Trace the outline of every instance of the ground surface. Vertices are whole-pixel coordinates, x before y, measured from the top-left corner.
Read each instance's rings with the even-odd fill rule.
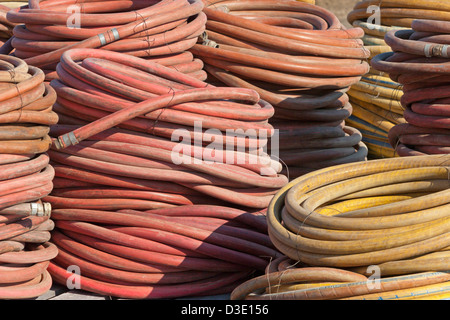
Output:
[[[349,25],[346,18],[348,13],[351,11],[356,3],[360,2],[360,0],[316,0],[316,5],[327,9],[334,13],[340,20],[342,23],[348,27]]]

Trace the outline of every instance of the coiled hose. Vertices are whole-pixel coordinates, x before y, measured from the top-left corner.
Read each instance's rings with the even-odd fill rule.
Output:
[[[280,160],[287,164],[290,179],[326,165],[366,160],[367,148],[361,143],[361,133],[351,128],[345,127],[345,119],[349,117],[352,111],[346,92],[351,85],[357,82],[369,69],[365,60],[370,54],[364,49],[361,39],[363,32],[360,28],[344,29],[335,15],[321,7],[296,1],[280,1],[262,0],[260,1],[207,1],[203,10],[207,14],[206,32],[201,43],[195,45],[189,50],[203,61],[211,83],[223,83],[229,86],[249,88],[258,92],[262,99],[274,106],[275,112],[270,122],[279,133]]]
[[[3,52],[13,51],[14,55],[25,60],[29,64],[43,69],[46,74],[47,80],[55,79],[56,75],[55,68],[63,52],[72,48],[100,48],[155,60],[201,78],[205,77],[201,61],[194,59],[186,50],[196,43],[198,36],[202,34],[205,28],[206,16],[201,12],[203,7],[202,2],[197,0],[127,1],[84,1],[81,5],[70,1],[49,0],[45,1],[30,0],[27,7],[15,9],[7,13],[7,19],[13,23],[19,24],[13,29],[13,35],[9,47],[1,48]]]
[[[316,171],[298,178],[282,188],[273,199],[267,211],[269,236],[276,247],[292,260],[318,267],[344,268],[364,275],[372,264],[378,266],[382,277],[432,271],[449,271],[450,225],[449,180],[448,179],[450,155],[426,155],[414,157],[401,157],[373,160],[361,163],[339,165]]]
[[[52,110],[52,106],[56,99],[56,93],[49,85],[44,83],[44,73],[39,69],[28,65],[23,61],[15,57],[0,55],[0,63],[2,67],[0,74],[0,85],[2,89],[0,96],[0,204],[0,299],[20,299],[35,298],[50,289],[52,281],[47,269],[50,260],[56,256],[57,250],[56,246],[50,243],[50,232],[55,226],[50,218],[51,205],[41,199],[50,194],[53,187],[54,170],[47,152],[51,144],[49,133],[49,127],[58,121],[58,117]]]
[[[28,155],[44,153],[48,150],[51,144],[50,136],[48,135],[50,126],[58,122],[58,115],[53,111],[52,107],[56,99],[56,92],[51,88],[49,84],[44,82],[44,73],[38,68],[28,65],[22,60],[12,56],[4,55],[0,55],[0,63],[3,69],[0,73],[0,81],[3,89],[0,99],[0,153],[7,154],[21,154]]]
[[[418,19],[445,21],[450,19],[450,3],[434,0],[418,0],[413,2],[406,0],[384,0],[380,1],[376,0],[363,0],[356,4],[353,11],[348,16],[348,20],[351,24],[358,20],[363,20],[371,17],[375,12],[367,9],[371,6],[377,6],[378,8],[381,24],[385,26],[395,26],[407,28],[410,28],[413,20]]]
[[[266,216],[227,207],[194,205],[144,211],[130,210],[122,210],[117,212],[79,209],[55,209],[52,214],[56,221],[56,228],[52,235],[52,241],[59,247],[59,255],[49,264],[49,271],[56,282],[66,284],[74,275],[66,270],[69,265],[76,265],[80,267],[81,275],[76,281],[83,290],[116,297],[139,299],[171,298],[228,293],[256,270],[263,271],[269,260],[278,258],[281,254],[274,248],[267,234]]]
[[[265,270],[265,274],[248,280],[236,287],[231,294],[231,300],[367,300],[392,300],[409,300],[442,298],[443,295],[447,296],[450,292],[450,272],[425,272],[404,276],[386,277],[375,280],[351,271],[327,267],[309,267],[284,256],[271,261]]]
[[[405,110],[404,115],[406,123],[395,126],[389,132],[389,141],[400,156],[432,154],[448,154],[450,150],[450,117],[448,100],[449,98],[447,80],[449,72],[447,65],[449,59],[448,40],[450,33],[450,25],[447,21],[424,20],[414,20],[411,29],[396,32],[392,31],[386,35],[386,42],[391,46],[393,51],[378,55],[374,57],[373,64],[376,68],[389,74],[391,78],[403,85],[403,95],[400,101]]]
[[[7,6],[7,3],[0,3],[0,46],[1,46],[9,40],[13,34],[13,32],[12,31],[16,24],[9,21],[6,17],[7,12],[11,10],[11,7]]]
[[[56,138],[50,154],[58,176],[60,170],[80,170],[77,180],[105,186],[124,187],[128,186],[133,190],[142,190],[173,193],[184,195],[204,195],[235,205],[259,209],[266,208],[273,194],[287,182],[287,178],[279,173],[281,165],[264,151],[268,139],[274,132],[267,120],[273,113],[273,107],[259,98],[257,93],[249,89],[214,87],[187,75],[147,60],[110,51],[95,49],[74,49],[65,52],[57,68],[59,79],[50,83],[59,96],[54,108],[61,118],[60,124],[52,127],[52,135]],[[101,175],[105,178],[92,180],[93,174]],[[92,176],[82,179],[79,174]],[[85,200],[78,204],[82,205],[90,201]],[[121,182],[111,182],[112,177]],[[230,135],[237,129],[241,131]]]
[[[365,34],[363,38],[364,45],[371,53],[368,63],[372,66],[369,73],[363,76],[359,82],[351,87],[348,93],[354,111],[346,123],[358,129],[363,135],[362,141],[367,145],[369,158],[385,158],[399,156],[389,143],[388,134],[389,130],[396,125],[406,123],[403,114],[404,109],[401,105],[402,85],[390,79],[388,74],[375,69],[371,63],[371,59],[377,55],[391,50],[384,40],[385,34],[392,30],[401,30],[406,28],[397,26],[394,21],[377,20],[381,14],[380,10],[391,5],[383,1],[376,3],[369,1],[363,1],[357,3],[348,15],[348,20],[353,26],[362,28]],[[398,3],[397,8],[404,10],[408,4]],[[361,15],[364,9],[368,15]]]

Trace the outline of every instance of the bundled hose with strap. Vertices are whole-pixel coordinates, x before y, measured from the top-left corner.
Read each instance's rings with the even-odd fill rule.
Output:
[[[372,160],[363,163],[345,164],[316,171],[298,178],[282,188],[273,199],[267,211],[269,235],[275,246],[289,258],[311,266],[320,267],[345,268],[360,273],[367,272],[369,266],[374,265],[380,267],[380,277],[432,271],[448,271],[449,265],[450,231],[450,209],[449,155],[427,155],[414,157],[401,157]]]
[[[450,35],[450,25],[448,21],[425,20],[415,20],[412,24],[412,29],[397,31],[392,31],[386,34],[386,41],[391,47],[394,52],[388,52],[375,56],[372,64],[378,69],[389,74],[392,79],[403,85],[403,95],[401,99],[401,103],[405,110],[404,115],[406,122],[393,127],[389,132],[389,141],[400,156],[406,156],[430,154],[450,154],[450,123],[448,79],[449,75],[449,69],[447,65],[449,61],[450,53],[448,42]]]
[[[234,289],[231,295],[231,300],[368,300],[404,300],[427,299],[441,299],[450,295],[450,272],[424,272],[403,276],[377,278],[373,277],[369,278],[361,274],[342,269],[326,267],[309,267],[284,256],[271,261],[267,267],[264,275],[255,277],[244,282]]]
[[[287,164],[289,177],[294,178],[306,172],[332,164],[364,160],[367,153],[365,145],[360,144],[361,134],[352,128],[345,128],[344,120],[349,117],[352,111],[346,92],[350,86],[358,81],[369,69],[365,60],[369,53],[364,49],[361,39],[363,32],[359,27],[345,30],[335,15],[317,5],[295,1],[280,1],[263,0],[259,1],[205,1],[204,11],[207,15],[206,32],[201,41],[189,50],[204,62],[211,83],[223,83],[229,86],[250,88],[258,92],[262,98],[274,106],[275,112],[270,122],[279,132],[280,159]]]
[[[80,267],[81,275],[75,280],[81,289],[105,295],[124,298],[145,299],[170,298],[209,295],[228,293],[255,271],[263,271],[269,260],[278,258],[281,254],[274,248],[267,234],[266,216],[227,207],[194,205],[143,211],[133,210],[107,211],[76,209],[55,209],[52,214],[56,221],[56,227],[51,239],[59,247],[59,255],[50,263],[49,270],[55,281],[65,284],[75,276],[66,270],[68,266],[75,265]]]
[[[41,0],[30,0],[28,6],[11,10],[7,15],[8,20],[19,25],[14,28],[10,46],[16,56],[22,58],[28,63],[44,70],[48,80],[56,78],[55,67],[64,51],[73,48],[100,48],[155,60],[201,78],[205,77],[200,60],[194,58],[186,50],[196,43],[198,36],[202,34],[205,28],[206,16],[202,12],[203,5],[201,1],[174,0],[130,1],[84,1],[81,5],[72,1]]]

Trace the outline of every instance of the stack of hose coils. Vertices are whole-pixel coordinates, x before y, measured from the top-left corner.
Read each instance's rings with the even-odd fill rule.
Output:
[[[414,277],[422,273],[446,273],[445,282],[441,283],[441,289],[448,293],[450,258],[450,185],[448,177],[448,166],[450,162],[450,155],[425,155],[413,157],[400,157],[370,160],[365,162],[339,165],[319,170],[298,178],[282,188],[273,199],[267,210],[267,218],[269,235],[276,248],[292,260],[308,267],[337,268],[367,276],[374,275],[381,279],[392,277]],[[338,279],[323,278],[322,282],[339,282]]]
[[[23,59],[29,64],[43,69],[47,76],[47,81],[56,78],[55,66],[59,61],[62,52],[72,48],[99,48],[128,54],[134,56],[145,57],[173,67],[182,72],[189,73],[201,78],[205,77],[202,62],[191,55],[187,50],[197,42],[197,38],[204,32],[206,17],[202,12],[203,4],[198,0],[189,0],[111,1],[101,2],[90,0],[79,3],[73,1],[45,0],[29,0],[28,6],[12,10],[6,15],[9,21],[18,24],[13,30],[13,36],[8,48],[2,48],[3,52],[11,49],[14,55]]]
[[[72,49],[63,54],[57,69],[59,79],[50,83],[58,95],[54,108],[60,119],[59,124],[52,127],[51,135],[56,139],[49,154],[55,164],[56,176],[66,179],[61,184],[62,189],[72,186],[69,181],[76,181],[83,188],[107,187],[122,188],[137,192],[129,195],[117,191],[116,195],[105,192],[105,197],[117,198],[116,201],[104,201],[105,206],[131,206],[127,198],[154,200],[153,192],[180,196],[176,199],[166,199],[171,203],[191,201],[196,204],[226,204],[250,208],[265,209],[278,189],[287,184],[287,177],[279,173],[282,169],[281,164],[267,153],[267,143],[274,131],[268,120],[273,115],[273,107],[261,99],[257,93],[251,89],[228,87],[215,87],[188,75],[145,59],[100,49]],[[92,209],[97,202],[86,199],[64,204],[68,206],[86,206]],[[88,191],[85,197],[102,194]],[[55,206],[60,207],[59,201],[50,200]]]
[[[401,84],[389,78],[388,73],[380,71],[372,66],[371,71],[356,85],[349,91],[350,98],[353,108],[353,113],[347,123],[359,129],[363,135],[363,142],[369,147],[369,158],[384,158],[398,155],[390,144],[388,134],[391,128],[397,125],[403,126],[407,122],[403,115],[404,109],[401,105],[400,100],[403,94]],[[384,39],[386,32],[411,28],[411,23],[415,19],[446,20],[450,19],[450,4],[439,1],[423,1],[387,0],[379,1],[365,0],[357,3],[348,16],[348,20],[353,26],[363,28],[365,32],[363,39],[366,46],[371,52],[371,58],[379,54],[393,51]]]
[[[13,28],[17,25],[9,21],[6,17],[7,12],[11,10],[11,7],[7,6],[7,3],[0,3],[0,46],[1,46],[9,40],[13,34]]]
[[[391,80],[387,74],[375,69],[371,66],[369,73],[363,76],[360,82],[352,86],[348,93],[353,109],[353,113],[347,121],[348,124],[360,130],[363,136],[363,141],[368,147],[370,158],[386,158],[398,156],[395,151],[389,143],[388,134],[389,130],[397,124],[404,123],[403,110],[400,101],[402,95],[401,84]],[[388,31],[404,29],[393,25],[386,25],[385,21],[380,19],[380,8],[386,6],[385,2],[374,4],[373,1],[362,1],[357,3],[353,9],[348,15],[347,19],[352,26],[362,28],[365,34],[363,38],[364,44],[371,53],[369,60],[369,65],[372,58],[378,54],[391,51],[391,48],[384,42],[384,36]]]
[[[65,270],[72,265],[80,266],[80,287],[88,291],[125,298],[171,298],[194,295],[209,295],[228,292],[255,271],[263,271],[268,261],[280,255],[268,237],[265,210],[276,192],[289,181],[280,172],[283,166],[264,151],[267,142],[274,130],[268,122],[274,111],[272,106],[263,100],[251,89],[228,87],[215,87],[196,78],[145,59],[102,49],[72,49],[64,52],[57,67],[58,77],[49,83],[57,93],[56,111],[61,120],[51,128],[50,134],[54,139],[49,155],[55,170],[54,187],[51,194],[43,199],[53,206],[52,216],[57,225],[51,239],[61,252],[49,269],[55,280],[63,284],[73,275]]]
[[[295,1],[206,1],[204,11],[207,15],[206,32],[201,43],[195,45],[190,51],[204,62],[210,83],[221,83],[229,86],[249,88],[258,92],[263,99],[275,107],[275,113],[269,122],[278,130],[279,142],[279,158],[286,166],[283,172],[293,178],[323,167],[350,162],[365,161],[368,148],[361,142],[362,134],[354,128],[345,125],[345,121],[353,112],[346,92],[352,84],[356,84],[369,69],[368,64],[364,61],[369,55],[362,42],[363,31],[360,27],[345,30],[336,15],[316,5]]]
[[[154,299],[225,294],[229,293],[238,285],[257,272],[262,273],[269,261],[280,257],[281,253],[274,248],[267,234],[266,216],[227,207],[194,205],[144,211],[134,210],[106,211],[78,209],[54,209],[52,214],[55,220],[56,227],[52,234],[52,241],[58,246],[59,255],[50,263],[49,270],[54,280],[64,285],[69,283],[87,291],[114,297],[134,299]],[[77,276],[67,271],[69,266],[79,266]]]
[[[375,280],[362,274],[342,269],[327,267],[312,267],[304,266],[288,257],[284,256],[270,262],[266,269],[264,274],[248,280],[236,287],[231,294],[231,300],[364,300],[442,300],[450,297],[450,272],[423,272],[412,275],[400,276],[390,276]]]
[[[450,71],[448,67],[450,52],[448,44],[450,36],[450,25],[449,21],[423,20],[415,20],[412,24],[412,29],[400,31],[391,31],[386,36],[386,41],[391,47],[393,51],[378,55],[373,60],[373,65],[378,69],[389,74],[392,79],[403,85],[403,95],[400,101],[405,110],[404,115],[406,123],[394,126],[389,132],[389,141],[400,156],[409,156],[429,154],[450,154],[450,142],[449,79]]]
[[[22,60],[15,57],[0,55],[1,68],[0,75],[0,197],[0,299],[20,299],[35,298],[49,290],[52,284],[52,280],[47,270],[49,261],[57,255],[57,247],[50,243],[50,233],[55,223],[50,219],[51,205],[41,199],[49,195],[53,187],[54,170],[46,153],[51,145],[48,127],[58,122],[58,117],[52,110],[52,106],[56,99],[56,92],[44,82],[45,74],[39,69],[28,65]]]

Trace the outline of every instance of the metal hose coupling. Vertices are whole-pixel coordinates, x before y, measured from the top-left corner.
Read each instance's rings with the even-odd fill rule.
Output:
[[[69,133],[59,136],[58,138],[53,141],[55,147],[59,150],[78,144],[79,142],[74,133],[73,132],[69,132]]]

